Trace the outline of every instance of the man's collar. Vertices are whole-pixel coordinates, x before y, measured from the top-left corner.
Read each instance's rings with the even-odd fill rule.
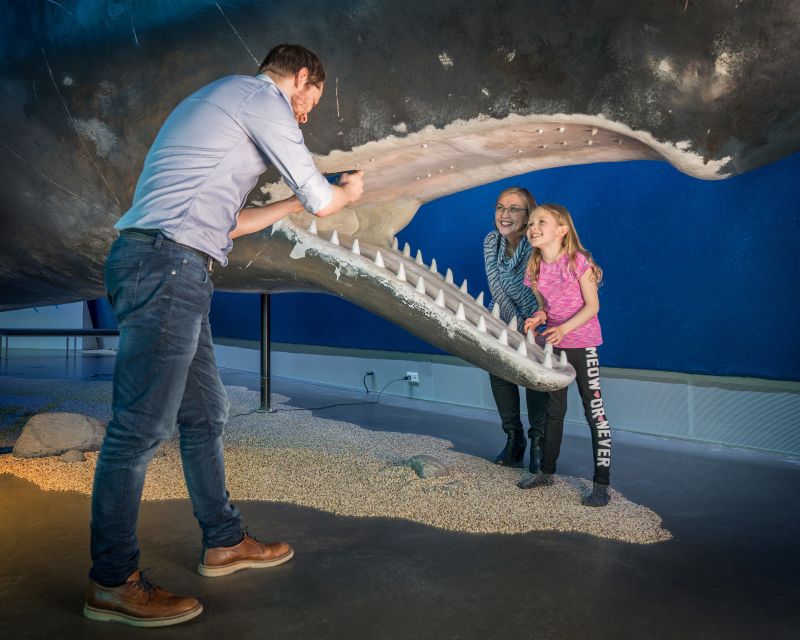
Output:
[[[285,93],[269,75],[265,72],[263,73],[258,73],[255,77],[276,87],[280,93],[284,98],[291,109],[291,101],[289,97]]]

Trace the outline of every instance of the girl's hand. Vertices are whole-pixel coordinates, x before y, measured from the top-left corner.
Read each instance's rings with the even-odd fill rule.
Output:
[[[550,327],[541,333],[546,338],[546,342],[553,345],[553,346],[557,346],[568,332],[564,329],[563,325],[558,326]]]
[[[539,326],[546,323],[546,314],[543,310],[539,310],[533,314],[530,318],[526,319],[523,325],[523,329],[526,334],[530,330],[535,330]]]

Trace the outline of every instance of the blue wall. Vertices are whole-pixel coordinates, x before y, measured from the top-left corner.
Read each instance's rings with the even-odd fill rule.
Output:
[[[410,225],[399,234],[400,241],[422,250],[426,263],[435,256],[441,271],[452,266],[458,283],[466,276],[473,295],[486,286],[481,253],[482,237],[493,227],[493,207],[498,191],[511,185],[527,186],[540,202],[559,202],[570,208],[582,240],[604,270],[600,316],[605,342],[600,355],[606,366],[800,380],[800,302],[796,259],[800,233],[800,153],[766,167],[722,182],[692,179],[662,162],[651,161],[575,166],[544,170],[445,197],[422,207]],[[280,294],[272,297],[272,340],[279,342],[431,353],[441,352],[408,333],[340,299],[321,294]],[[216,336],[256,339],[260,336],[258,295],[216,293],[210,318]]]

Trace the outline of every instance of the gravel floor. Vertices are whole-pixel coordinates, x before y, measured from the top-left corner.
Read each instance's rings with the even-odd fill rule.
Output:
[[[653,511],[629,501],[612,489],[612,501],[606,508],[594,509],[582,506],[580,499],[591,491],[591,481],[558,475],[554,486],[524,491],[514,485],[524,472],[501,467],[479,458],[453,451],[449,441],[421,435],[371,431],[346,422],[315,417],[307,410],[287,411],[286,398],[273,395],[274,414],[254,413],[231,418],[225,433],[228,488],[234,500],[280,501],[312,507],[346,516],[403,518],[445,529],[479,533],[518,533],[550,530],[578,532],[626,542],[646,544],[671,539],[671,534],[661,526],[661,518]],[[111,382],[97,382],[3,379],[0,394],[0,407],[6,407],[4,422],[0,422],[0,444],[13,444],[27,415],[44,406],[49,411],[73,411],[108,420],[110,411]],[[85,462],[65,464],[56,458],[18,459],[10,455],[0,455],[0,471],[34,482],[44,490],[90,492],[97,453],[87,453]],[[149,468],[144,490],[144,500],[187,498],[176,439],[163,444]],[[434,456],[451,467],[449,476],[422,480],[403,461],[418,454]],[[258,393],[242,387],[228,387],[232,417],[252,411],[259,403]]]

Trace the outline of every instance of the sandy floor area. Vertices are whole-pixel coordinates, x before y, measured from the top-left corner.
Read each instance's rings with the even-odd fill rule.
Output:
[[[524,472],[496,466],[489,461],[452,450],[450,441],[421,435],[373,431],[346,422],[316,417],[308,410],[290,410],[285,397],[273,396],[276,413],[243,415],[258,407],[258,394],[243,387],[228,387],[232,414],[225,434],[227,485],[234,500],[280,501],[312,507],[346,516],[402,518],[445,529],[479,533],[521,533],[529,531],[563,531],[578,532],[631,543],[653,543],[671,539],[671,534],[661,526],[661,518],[651,510],[631,502],[612,489],[612,501],[606,508],[594,509],[583,506],[579,500],[591,490],[591,481],[558,475],[554,486],[524,492],[514,485]],[[110,417],[111,382],[3,379],[0,403],[5,412],[0,415],[0,444],[12,444],[27,414],[39,411],[74,411],[106,420]],[[18,459],[8,454],[0,456],[0,473],[8,473],[33,482],[45,490],[90,493],[97,453],[87,453],[85,463],[63,463],[56,458]],[[164,443],[149,468],[144,491],[144,500],[187,498],[176,439]],[[434,456],[449,466],[451,475],[434,479],[421,479],[404,462],[415,455]]]

